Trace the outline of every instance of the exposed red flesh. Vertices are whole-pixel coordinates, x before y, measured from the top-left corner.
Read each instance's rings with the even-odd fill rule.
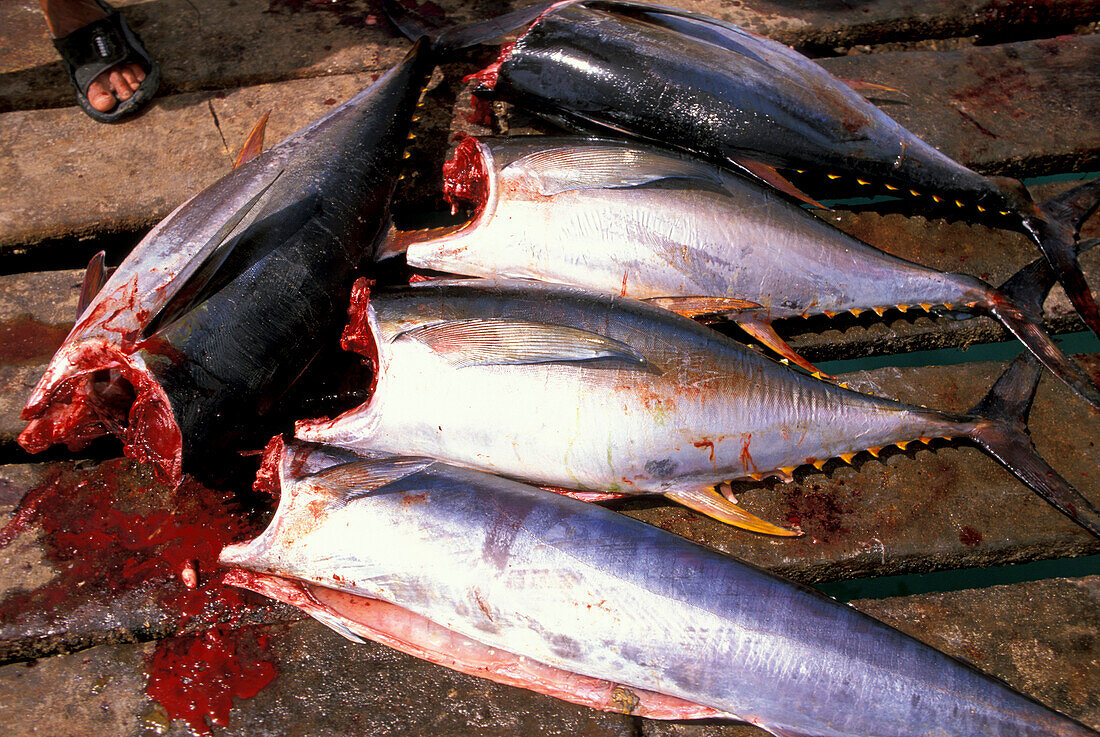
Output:
[[[263,450],[262,460],[253,485],[254,491],[269,493],[272,497],[279,498],[281,487],[279,472],[282,459],[285,452],[285,442],[280,434],[270,439]]]
[[[476,138],[467,136],[456,148],[453,155],[443,166],[443,196],[456,212],[459,206],[470,206],[479,212],[485,204],[488,194],[488,179],[489,175]]]
[[[496,60],[480,71],[470,74],[463,78],[463,83],[468,83],[474,81],[478,83],[479,89],[490,90],[494,89],[497,82],[501,66],[508,58],[515,46],[515,41],[502,44],[500,52]]]
[[[117,435],[123,442],[125,456],[155,465],[159,479],[178,484],[182,477],[182,435],[176,423],[168,397],[153,376],[118,346],[101,339],[84,341],[72,347],[67,356],[69,364],[64,373],[52,378],[49,372],[22,413],[22,418],[30,421],[19,437],[19,443],[31,453],[40,452],[57,443],[65,443],[70,450],[79,450],[95,439],[109,433]]]
[[[293,605],[324,620],[338,620],[354,633],[414,656],[467,674],[483,677],[498,683],[524,688],[592,708],[658,719],[700,719],[729,716],[717,710],[675,698],[561,670],[487,646],[440,626],[421,616],[387,602],[283,578],[232,569],[226,576],[225,581],[266,595]]]

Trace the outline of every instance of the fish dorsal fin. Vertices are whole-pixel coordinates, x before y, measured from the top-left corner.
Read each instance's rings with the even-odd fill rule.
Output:
[[[192,309],[210,296],[212,284],[225,284],[226,278],[214,278],[224,265],[238,239],[229,237],[241,222],[252,213],[259,201],[276,182],[284,170],[280,170],[261,190],[234,212],[198,252],[193,260],[171,280],[166,289],[168,296],[164,304],[150,318],[140,333],[142,338],[148,338]]]
[[[767,184],[777,190],[793,198],[819,209],[829,209],[809,196],[780,174],[775,167],[755,160],[743,158],[730,158],[731,163],[742,169],[755,178]]]
[[[105,252],[101,251],[94,255],[87,265],[80,292],[76,314],[76,320],[78,320],[101,289],[107,280],[107,274],[105,266]]]
[[[785,528],[766,521],[750,513],[724,497],[712,487],[702,488],[679,489],[663,493],[666,497],[700,513],[719,521],[750,531],[777,536],[801,536],[802,531]]]
[[[261,153],[263,146],[266,124],[272,110],[268,110],[253,127],[245,141],[234,164],[234,168],[238,168]]]
[[[418,327],[401,334],[398,338],[415,340],[426,345],[453,365],[459,367],[486,365],[514,365],[588,361],[596,359],[616,359],[641,367],[649,366],[646,359],[631,347],[617,340],[584,330],[558,325],[508,319],[488,318],[444,322]]]
[[[712,166],[703,163],[630,146],[588,146],[580,145],[554,148],[526,155],[505,167],[504,173],[521,173],[542,196],[549,196],[572,190],[600,188],[621,188],[639,186],[661,180],[675,178],[702,179],[716,183],[719,179]]]
[[[395,457],[389,458],[359,460],[330,467],[304,477],[303,481],[312,482],[312,486],[327,488],[336,498],[346,501],[363,496],[375,490],[420,471],[434,463],[434,459],[422,457]]]

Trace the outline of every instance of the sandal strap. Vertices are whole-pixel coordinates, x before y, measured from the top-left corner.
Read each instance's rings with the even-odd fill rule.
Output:
[[[121,14],[115,11],[106,17],[88,24],[63,37],[54,39],[53,43],[57,50],[68,63],[70,73],[79,90],[86,94],[90,84],[99,74],[109,68],[131,60],[131,49],[124,39],[120,25]]]

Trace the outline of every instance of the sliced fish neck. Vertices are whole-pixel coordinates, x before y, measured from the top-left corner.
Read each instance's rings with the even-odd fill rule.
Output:
[[[777,735],[847,737],[975,737],[1079,737],[1096,733],[930,647],[827,597],[612,511],[499,478],[436,463],[396,466],[399,460],[384,463],[351,463],[301,480],[301,490],[285,499],[270,527],[284,532],[226,548],[222,562],[396,605],[472,642],[527,658],[550,668],[671,697],[738,716]]]
[[[611,492],[658,493],[709,486],[728,479],[772,473],[818,460],[920,438],[967,435],[972,421],[849,391],[783,367],[692,321],[643,303],[561,286],[501,281],[433,282],[373,294],[365,308],[379,367],[374,396],[366,404],[333,420],[299,423],[297,436],[309,441],[429,456],[546,485]],[[509,397],[507,402],[486,401],[486,397]]]
[[[180,479],[181,457],[198,449],[226,445],[244,428],[270,435],[258,421],[308,364],[324,342],[336,339],[346,306],[345,298],[358,269],[370,256],[388,218],[388,209],[416,103],[432,64],[422,43],[401,63],[366,90],[317,121],[223,177],[177,209],[149,233],[88,306],[29,401],[22,417],[32,421],[19,440],[28,449],[40,450],[60,441],[75,447],[109,431],[123,436],[127,453],[152,460],[171,481]],[[153,437],[172,435],[176,448],[164,459],[147,454],[142,445],[164,446]],[[110,381],[88,379],[110,371]],[[126,403],[126,393],[139,399]]]

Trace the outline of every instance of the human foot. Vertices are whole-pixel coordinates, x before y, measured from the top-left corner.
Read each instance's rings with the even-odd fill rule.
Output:
[[[39,0],[55,43],[68,68],[81,105],[93,118],[105,122],[111,122],[139,108],[151,96],[159,82],[159,73],[142,88],[150,73],[155,71],[155,64],[120,15],[107,12],[111,9],[94,0]],[[144,93],[132,105],[126,105],[140,90]]]

